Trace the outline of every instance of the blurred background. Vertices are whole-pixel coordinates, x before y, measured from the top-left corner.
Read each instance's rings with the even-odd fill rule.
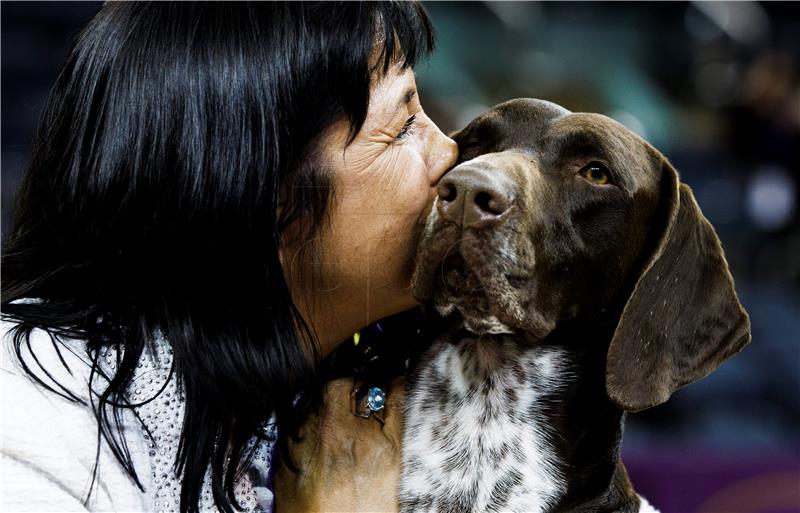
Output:
[[[563,3],[450,2],[426,3],[438,35],[437,53],[417,68],[421,99],[429,115],[446,131],[459,129],[488,107],[514,97],[535,97],[554,101],[574,111],[598,112],[611,116],[646,138],[672,160],[722,239],[741,300],[751,315],[753,334],[751,345],[709,377],[675,394],[668,404],[628,417],[623,456],[636,489],[664,513],[783,513],[800,511],[800,180],[800,4],[735,2],[605,3]],[[99,8],[100,2],[2,2],[2,230],[8,226],[9,208],[28,155],[39,115],[73,36]]]

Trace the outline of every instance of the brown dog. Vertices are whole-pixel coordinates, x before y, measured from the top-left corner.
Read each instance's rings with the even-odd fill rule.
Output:
[[[518,98],[491,109],[454,136],[460,148],[460,163],[440,181],[439,193],[420,244],[413,290],[418,299],[431,305],[452,325],[421,359],[409,387],[400,498],[402,511],[490,512],[640,511],[640,502],[618,457],[625,413],[663,404],[676,389],[702,378],[750,342],[749,319],[737,298],[719,240],[674,168],[658,151],[615,121],[597,114],[572,113],[550,102]]]

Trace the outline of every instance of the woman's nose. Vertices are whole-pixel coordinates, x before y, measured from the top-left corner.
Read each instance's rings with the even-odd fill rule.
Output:
[[[442,132],[438,127],[434,125],[433,141],[430,146],[428,157],[429,180],[432,185],[435,185],[446,172],[454,165],[457,160],[458,154],[458,147],[456,143]]]

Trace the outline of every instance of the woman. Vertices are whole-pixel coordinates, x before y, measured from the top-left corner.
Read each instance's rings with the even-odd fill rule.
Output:
[[[7,509],[229,511],[272,507],[272,494],[267,488],[274,432],[268,420],[273,414],[282,446],[298,429],[320,389],[315,364],[361,326],[415,305],[408,291],[415,237],[431,205],[436,182],[455,160],[456,148],[425,115],[416,92],[412,65],[432,49],[432,31],[425,11],[416,3],[263,3],[108,3],[81,33],[56,84],[43,117],[3,255],[4,347],[15,353],[3,363],[4,501]],[[316,453],[338,462],[336,467],[316,463],[286,489],[295,490],[285,504],[324,504],[315,493],[335,500],[330,507],[340,510],[392,509],[401,418],[397,414],[400,396],[389,390],[385,425],[350,415],[348,383],[329,385],[325,412],[335,411],[339,421],[307,432],[305,442],[313,444],[315,432],[327,449]],[[347,472],[364,487],[328,487],[333,470]],[[337,447],[329,441],[354,436],[360,447]],[[356,448],[365,464],[343,466]]]

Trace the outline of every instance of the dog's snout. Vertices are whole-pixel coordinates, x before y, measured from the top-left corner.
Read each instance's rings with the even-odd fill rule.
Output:
[[[459,167],[446,174],[438,184],[438,200],[437,204],[440,214],[447,220],[467,227],[478,228],[488,226],[499,220],[500,216],[510,208],[513,200],[513,188],[509,180],[497,170]]]

